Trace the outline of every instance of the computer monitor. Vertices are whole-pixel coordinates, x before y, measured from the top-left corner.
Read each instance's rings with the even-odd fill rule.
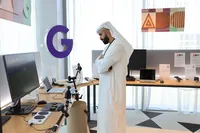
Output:
[[[5,66],[4,64],[3,57],[4,56],[0,55],[0,99],[1,97],[0,110],[1,110],[5,107],[10,103],[13,101],[11,99],[9,87],[6,74]],[[5,125],[3,124],[6,123],[10,118],[10,116],[1,116],[1,121],[0,119],[1,125]]]
[[[21,105],[20,99],[24,96],[28,94],[34,90],[39,87],[39,81],[36,66],[35,62],[34,53],[23,53],[19,54],[5,55],[3,57],[5,65],[6,73],[10,90],[11,98],[15,105],[5,114],[10,115],[24,115],[28,114],[34,110],[36,106]]]
[[[146,49],[135,49],[132,54],[129,60],[128,69],[131,70],[136,70],[145,69],[146,67]]]
[[[132,54],[129,60],[129,63],[127,67],[128,73],[126,77],[129,78],[131,78],[136,79],[132,76],[130,76],[130,70],[138,70],[146,68],[146,50],[144,49],[135,49]]]

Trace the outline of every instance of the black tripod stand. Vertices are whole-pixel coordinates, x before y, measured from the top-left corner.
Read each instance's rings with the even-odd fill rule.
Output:
[[[74,77],[68,76],[68,81],[69,83],[73,83],[74,85],[75,90],[75,94],[73,94],[71,95],[76,97],[74,98],[78,101],[80,99],[82,99],[82,94],[80,98],[79,96],[79,93],[78,93],[76,85],[76,80],[79,72],[79,75],[82,69],[82,66],[81,68],[80,63],[77,64],[77,70],[76,68],[77,71],[75,76]],[[68,90],[70,89],[69,87]],[[72,80],[72,81],[71,82],[71,80]]]
[[[73,77],[69,76],[68,79],[69,83],[73,83],[74,84],[75,92],[76,93],[71,93],[71,87],[69,86],[67,87],[68,89],[65,94],[66,102],[66,104],[65,105],[61,105],[58,109],[58,111],[62,111],[62,114],[56,124],[56,125],[49,129],[52,130],[50,131],[56,132],[60,123],[63,118],[63,117],[67,117],[65,118],[69,117],[68,111],[69,105],[69,104],[73,102],[71,102],[71,97],[75,96],[76,101],[79,101],[79,99],[82,99],[82,94],[80,98],[79,95],[76,85],[75,81],[77,78],[78,73],[80,73],[82,69],[82,68],[78,62],[77,68],[76,71],[77,69],[76,75]],[[85,110],[84,111],[87,115],[87,111]]]

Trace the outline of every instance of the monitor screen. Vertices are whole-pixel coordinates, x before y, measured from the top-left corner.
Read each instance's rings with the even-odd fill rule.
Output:
[[[7,79],[5,67],[3,59],[3,57],[4,56],[0,55],[0,94],[1,100],[0,107],[3,108],[8,104],[12,102],[12,99],[11,99],[9,87]]]
[[[140,79],[143,80],[155,80],[155,73],[156,73],[155,69],[141,69],[140,72]]]
[[[39,83],[37,71],[35,61],[34,54],[32,53],[24,53],[22,54],[4,55],[4,60],[7,76],[9,86],[12,100],[14,101],[18,100],[35,89],[39,87]]]
[[[128,69],[131,70],[136,70],[145,69],[146,67],[146,50],[144,49],[135,49],[132,54],[129,60]]]

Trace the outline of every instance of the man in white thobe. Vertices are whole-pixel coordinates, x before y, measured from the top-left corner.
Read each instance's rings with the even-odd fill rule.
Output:
[[[132,47],[126,40],[113,26],[110,22],[106,22],[99,26],[100,27],[96,30],[104,44],[108,44],[104,49],[100,56],[96,59],[95,63],[99,74],[99,103],[98,107],[97,128],[97,132],[100,133],[126,133],[126,84],[127,66],[129,62],[129,59],[133,51]]]

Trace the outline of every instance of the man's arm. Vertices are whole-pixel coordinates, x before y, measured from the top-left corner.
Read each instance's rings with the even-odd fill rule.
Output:
[[[98,73],[102,73],[107,72],[111,70],[113,65],[121,59],[124,53],[122,52],[124,51],[122,46],[120,45],[119,45],[115,47],[114,46],[113,50],[108,53],[107,52],[107,56],[103,58],[100,56],[99,55],[99,59],[96,60],[96,65],[97,67]]]

